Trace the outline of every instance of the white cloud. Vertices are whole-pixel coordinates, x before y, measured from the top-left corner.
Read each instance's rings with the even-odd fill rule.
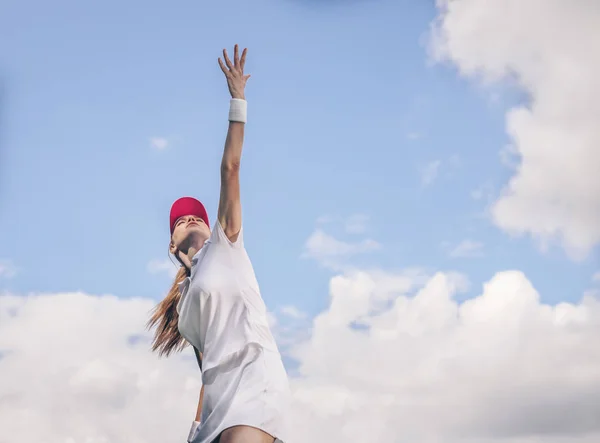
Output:
[[[153,149],[160,150],[158,151],[164,150],[169,147],[170,144],[168,139],[161,137],[151,137],[150,140],[150,144]]]
[[[280,309],[281,313],[289,317],[291,317],[295,319],[303,319],[307,317],[307,313],[300,311],[297,307],[290,305],[286,306],[284,306]]]
[[[289,355],[290,347],[296,344],[300,341],[306,340],[310,335],[310,325],[311,319],[306,312],[302,311],[295,306],[291,305],[283,306],[278,309],[279,315],[271,314],[274,320],[271,326],[272,332],[277,342],[280,351],[284,356]]]
[[[599,271],[595,273],[594,273],[592,277],[592,281],[596,282],[600,282],[600,271]]]
[[[594,443],[600,438],[600,406],[597,401],[600,390],[600,301],[590,297],[573,304],[546,305],[521,272],[500,272],[484,285],[481,296],[458,303],[453,296],[466,287],[464,275],[439,273],[430,278],[418,269],[397,273],[355,271],[334,276],[330,283],[330,304],[301,335],[288,335],[286,347],[299,361],[298,376],[290,376],[293,396],[290,443],[358,441],[411,441],[419,443]],[[161,361],[148,351],[149,335],[142,330],[154,301],[72,293],[23,296],[0,295],[0,379],[12,382],[0,384],[0,430],[11,441],[30,441],[33,431],[49,443],[72,442],[151,443],[184,439],[195,411],[200,379],[191,351]]]
[[[597,171],[600,160],[600,55],[596,45],[600,38],[600,9],[594,0],[563,1],[509,0],[491,2],[484,0],[438,0],[439,16],[434,27],[432,46],[435,58],[453,61],[463,75],[482,79],[487,83],[509,78],[528,95],[529,103],[511,108],[506,115],[506,130],[511,139],[511,149],[518,153],[519,166],[491,211],[494,222],[506,231],[517,234],[528,233],[544,244],[550,241],[559,241],[573,258],[585,257],[600,240],[600,182]]]
[[[276,315],[271,311],[267,311],[267,320],[269,327],[273,329],[274,328],[278,326],[278,321]]]
[[[467,239],[468,240],[464,240],[449,251],[449,256],[455,258],[481,257],[483,254],[483,243]]]
[[[344,261],[359,254],[375,251],[380,249],[381,245],[377,242],[371,239],[365,239],[359,242],[345,242],[337,239],[327,234],[320,229],[316,229],[308,239],[305,245],[303,256],[305,258],[312,258],[316,260],[324,266],[336,269],[342,268]]]
[[[156,273],[166,273],[169,277],[174,278],[178,271],[178,266],[174,264],[174,263],[167,259],[161,260],[155,259],[148,262],[147,268],[148,272],[155,274]]]
[[[293,427],[294,442],[383,441],[409,441],[423,443],[591,443],[600,439],[600,406],[596,400],[600,392],[600,350],[596,344],[600,338],[600,301],[588,297],[575,304],[544,305],[526,277],[521,272],[500,272],[487,283],[478,297],[459,303],[453,298],[460,285],[443,273],[437,274],[421,287],[409,278],[383,290],[378,279],[369,273],[362,272],[335,276],[330,283],[330,307],[314,319],[311,338],[295,346],[294,352],[300,363],[299,377],[292,380],[294,396]]]
[[[65,293],[26,296],[0,295],[0,379],[0,417],[1,441],[42,441],[50,443],[74,442],[151,443],[177,440],[184,441],[193,418],[200,386],[200,377],[190,349],[176,357],[160,360],[149,352],[149,335],[143,332],[148,313],[155,303],[149,299],[121,299],[111,296],[92,296],[80,293]]]
[[[409,132],[406,136],[407,139],[412,140],[417,140],[423,137],[422,136],[419,132]]]
[[[421,182],[423,186],[428,186],[432,184],[438,176],[439,168],[441,164],[441,160],[436,160],[429,163],[424,167],[420,171],[421,178]]]
[[[6,279],[13,278],[17,273],[17,269],[12,262],[13,261],[7,260],[0,260],[0,278],[8,278]]]
[[[517,148],[514,144],[508,144],[502,148],[499,152],[499,158],[501,163],[508,168],[516,171],[518,169],[520,161],[520,157],[519,152]]]

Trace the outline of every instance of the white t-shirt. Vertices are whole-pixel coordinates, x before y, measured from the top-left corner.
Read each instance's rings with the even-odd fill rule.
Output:
[[[250,260],[243,245],[243,234],[241,230],[235,243],[230,242],[218,220],[209,238],[192,260],[191,275],[180,284],[181,298],[177,307],[179,315],[179,331],[186,340],[203,353],[202,366],[204,389],[201,424],[199,428],[191,430],[188,441],[196,443],[211,443],[227,428],[241,424],[258,428],[280,439],[285,439],[287,428],[286,420],[288,407],[291,398],[286,372],[267,321],[267,313]]]
[[[232,243],[227,237],[221,225],[217,219],[210,237],[192,259],[191,277],[186,278],[180,285],[181,298],[177,306],[179,317],[179,330],[183,337],[203,354],[202,365],[203,372],[222,363],[232,354],[240,350],[250,343],[255,343],[266,349],[278,351],[275,341],[268,325],[266,307],[262,298],[252,265],[244,246],[242,228],[236,241]]]

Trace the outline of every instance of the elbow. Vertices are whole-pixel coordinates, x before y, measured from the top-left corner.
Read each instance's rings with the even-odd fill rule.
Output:
[[[223,161],[221,165],[221,172],[222,176],[226,177],[239,174],[240,166],[240,162],[239,160],[237,161]]]

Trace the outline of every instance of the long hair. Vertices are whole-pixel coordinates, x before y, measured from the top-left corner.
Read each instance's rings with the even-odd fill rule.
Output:
[[[186,340],[181,335],[178,329],[178,322],[179,316],[177,310],[177,305],[181,297],[179,285],[189,274],[188,269],[182,264],[177,273],[170,290],[166,296],[153,310],[147,325],[148,330],[156,326],[153,342],[151,347],[152,351],[158,351],[159,356],[168,356],[173,352],[178,352],[184,349],[188,344]]]

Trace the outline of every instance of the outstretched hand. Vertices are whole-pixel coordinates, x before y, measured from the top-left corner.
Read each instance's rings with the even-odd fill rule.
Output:
[[[225,48],[223,51],[223,57],[225,62],[219,58],[218,61],[221,68],[227,80],[227,84],[232,98],[245,99],[245,94],[244,94],[246,83],[250,76],[249,74],[244,74],[244,68],[247,52],[247,48],[244,48],[240,58],[238,45],[234,45],[234,59],[233,64],[229,57]]]

